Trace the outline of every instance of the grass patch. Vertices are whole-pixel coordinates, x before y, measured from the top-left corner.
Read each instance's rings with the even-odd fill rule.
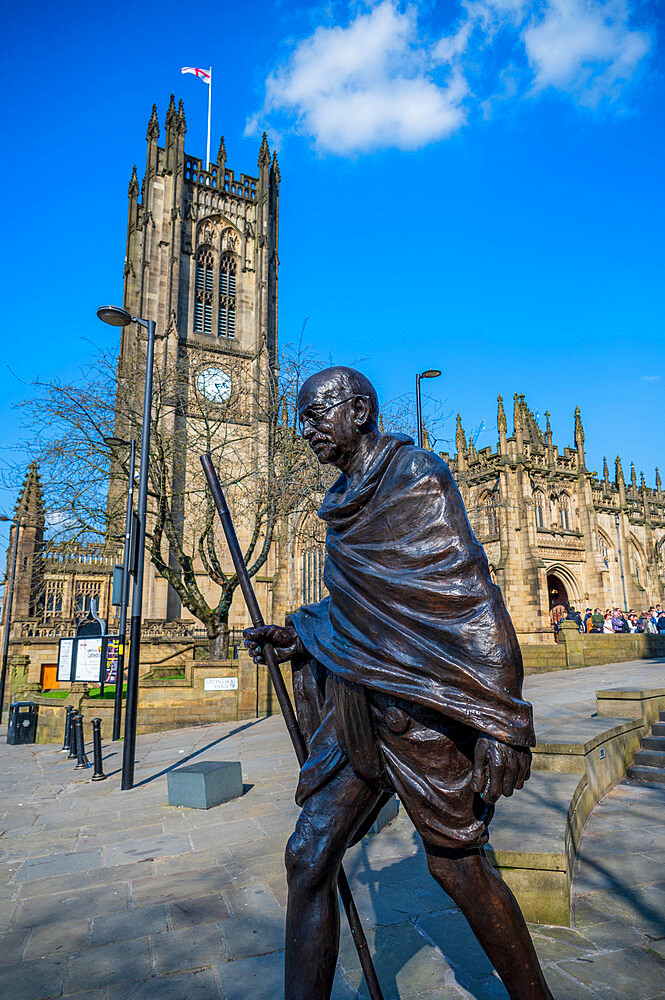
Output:
[[[58,699],[63,699],[67,698],[69,694],[69,690],[48,690],[41,693],[40,697]]]
[[[101,694],[99,687],[93,688],[89,691],[88,698],[91,699],[113,700],[115,696],[116,685],[105,685],[103,697]],[[127,691],[127,686],[123,684],[123,697],[126,697]]]

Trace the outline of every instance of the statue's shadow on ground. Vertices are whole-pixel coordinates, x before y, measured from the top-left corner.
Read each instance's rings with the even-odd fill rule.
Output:
[[[412,840],[417,851],[407,857],[394,858],[382,857],[366,839],[348,853],[345,865],[366,933],[385,1000],[393,1000],[455,985],[467,991],[474,1000],[508,1000],[508,995],[461,912],[430,875],[420,840],[414,831]],[[364,1000],[368,995],[350,935],[342,917],[343,927],[338,975]]]

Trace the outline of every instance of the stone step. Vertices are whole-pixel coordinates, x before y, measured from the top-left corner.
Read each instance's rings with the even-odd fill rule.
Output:
[[[638,780],[659,783],[665,783],[665,768],[661,768],[655,767],[634,765],[627,769],[627,777]]]
[[[641,739],[641,748],[644,750],[648,750],[652,751],[657,750],[665,751],[665,736],[660,736],[651,735]]]
[[[651,734],[654,736],[665,736],[665,722],[655,722],[652,727]]]
[[[657,750],[645,750],[637,751],[634,758],[634,764],[652,767],[660,767],[665,768],[665,751]]]

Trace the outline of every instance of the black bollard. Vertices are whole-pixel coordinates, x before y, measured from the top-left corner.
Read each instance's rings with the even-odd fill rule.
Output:
[[[78,712],[75,723],[76,733],[76,740],[77,762],[74,769],[84,769],[90,767],[90,764],[85,753],[83,726],[83,716]]]
[[[103,771],[102,761],[101,718],[92,719],[94,772],[92,778],[93,781],[104,780],[106,776]]]
[[[77,758],[77,751],[76,728],[75,724],[78,713],[77,709],[73,709],[70,716],[70,725],[69,748],[68,760]]]
[[[60,752],[69,751],[71,747],[71,717],[74,710],[72,706],[66,706],[66,712],[63,745]]]

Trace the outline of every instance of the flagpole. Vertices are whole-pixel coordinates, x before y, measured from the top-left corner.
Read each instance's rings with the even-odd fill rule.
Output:
[[[207,135],[207,171],[210,171],[210,148],[211,126],[211,102],[212,80],[212,67],[210,67],[209,91],[208,110]]]

